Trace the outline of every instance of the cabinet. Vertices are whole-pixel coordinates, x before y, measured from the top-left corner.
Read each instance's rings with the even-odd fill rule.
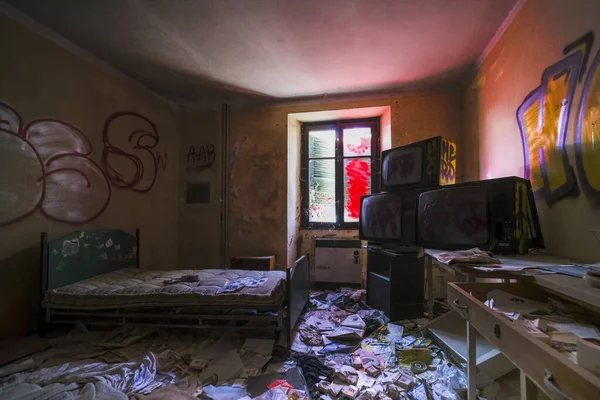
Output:
[[[275,270],[276,265],[275,262],[275,256],[264,256],[260,257],[231,257],[231,269],[252,270],[257,270],[264,271]]]
[[[367,303],[370,307],[382,310],[392,321],[422,317],[424,309],[424,257],[419,258],[417,252],[407,248],[406,252],[388,250],[369,246],[367,250]]]

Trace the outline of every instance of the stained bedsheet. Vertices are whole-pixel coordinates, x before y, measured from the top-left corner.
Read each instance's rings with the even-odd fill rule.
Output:
[[[268,307],[281,305],[285,297],[286,277],[285,271],[257,271],[222,269],[155,271],[134,268],[127,268],[98,276],[48,291],[44,299],[44,307],[95,310],[125,307],[164,306],[261,306]],[[174,283],[164,283],[166,282],[180,281]]]

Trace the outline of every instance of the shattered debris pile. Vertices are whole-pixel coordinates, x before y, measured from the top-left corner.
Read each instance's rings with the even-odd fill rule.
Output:
[[[427,320],[390,322],[383,312],[366,307],[364,290],[343,289],[333,292],[314,292],[294,333],[291,352],[271,339],[243,337],[233,333],[122,327],[114,330],[89,331],[81,325],[67,334],[52,340],[50,348],[0,368],[0,399],[31,398],[95,399],[204,399],[221,400],[356,399],[382,399],[451,400],[461,398],[466,391],[466,380],[463,372],[447,360],[443,352],[422,335],[421,329]]]
[[[462,398],[466,392],[466,377],[459,368],[448,362],[443,352],[428,339],[422,336],[421,329],[428,321],[424,319],[390,322],[382,311],[370,309],[365,303],[365,290],[342,289],[335,292],[313,292],[292,345],[292,357],[303,371],[311,397],[315,399],[380,399],[440,399],[449,400]]]

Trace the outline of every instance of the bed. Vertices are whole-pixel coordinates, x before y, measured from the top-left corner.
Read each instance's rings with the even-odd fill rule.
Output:
[[[291,334],[309,297],[309,256],[302,256],[287,271],[257,271],[229,269],[168,270],[154,271],[140,268],[140,229],[133,235],[122,230],[98,230],[76,231],[49,242],[47,233],[41,233],[41,265],[43,308],[41,325],[43,330],[51,324],[72,324],[81,322],[87,325],[142,325],[206,329],[270,330],[279,337],[283,332],[287,345],[291,345]]]

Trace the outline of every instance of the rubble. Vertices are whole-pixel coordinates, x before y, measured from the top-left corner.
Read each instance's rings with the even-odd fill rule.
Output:
[[[293,336],[291,350],[276,346],[272,339],[250,339],[231,334],[156,329],[122,328],[109,332],[75,331],[54,344],[54,348],[32,355],[24,373],[21,364],[4,368],[7,377],[0,379],[0,393],[10,382],[11,374],[26,374],[22,377],[34,376],[36,369],[60,366],[61,361],[87,360],[112,366],[153,355],[148,359],[156,359],[155,369],[149,372],[147,382],[137,383],[135,397],[144,398],[169,398],[176,393],[180,398],[265,400],[344,399],[369,400],[425,399],[428,391],[435,399],[451,400],[460,398],[466,392],[466,377],[461,369],[447,362],[445,355],[423,333],[423,327],[429,321],[422,319],[390,322],[382,311],[371,309],[364,303],[365,290],[347,289],[313,292]],[[571,322],[558,319],[549,325]],[[552,341],[565,340],[557,335],[552,335]],[[556,308],[568,309],[566,305],[558,304]],[[541,328],[532,322],[532,330]]]
[[[344,289],[334,292],[313,292],[294,342],[306,346],[305,352],[314,354],[314,358],[322,362],[322,368],[327,368],[332,372],[328,377],[322,376],[312,382],[306,381],[314,399],[399,400],[419,398],[422,394],[426,400],[427,393],[435,399],[458,399],[464,393],[466,378],[462,370],[447,362],[444,353],[432,343],[431,339],[423,336],[424,327],[429,321],[423,318],[414,320],[390,322],[383,312],[369,308],[363,301],[363,291]],[[321,334],[322,344],[317,340],[316,333]],[[412,392],[418,397],[410,397]]]

